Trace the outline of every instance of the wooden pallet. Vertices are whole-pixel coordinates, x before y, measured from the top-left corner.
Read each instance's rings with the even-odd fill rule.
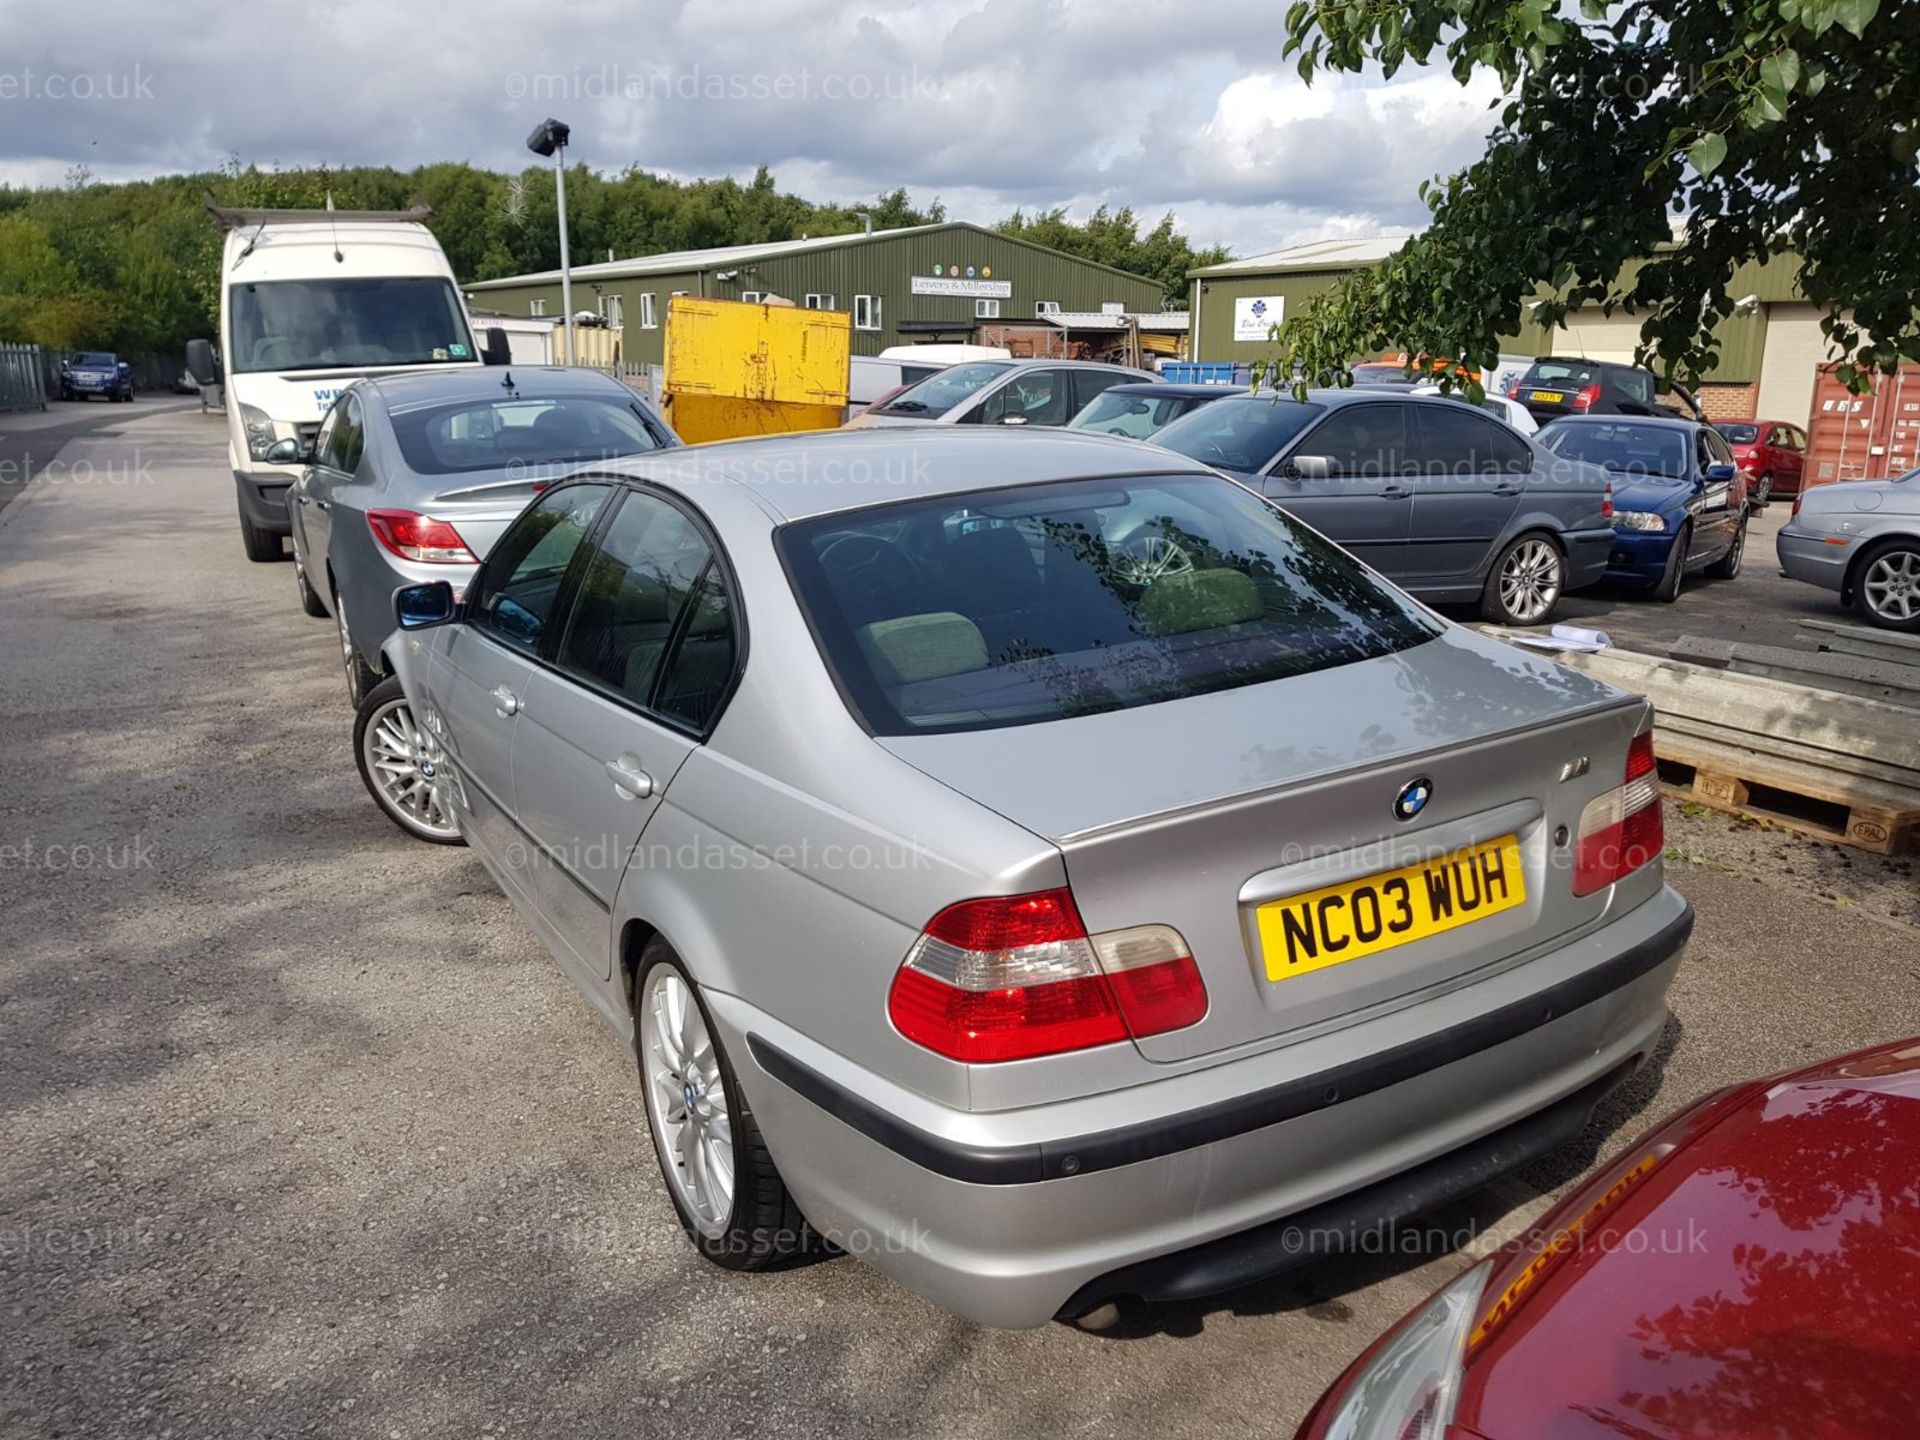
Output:
[[[1655,733],[1662,784],[1669,794],[1811,836],[1882,854],[1895,854],[1920,839],[1920,796],[1913,791],[1757,752],[1737,745],[1717,745],[1694,737]]]

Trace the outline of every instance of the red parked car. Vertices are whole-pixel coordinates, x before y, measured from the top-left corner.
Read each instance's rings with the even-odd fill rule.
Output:
[[[1634,1145],[1525,1235],[1466,1272],[1373,1344],[1317,1403],[1295,1440],[1816,1440],[1887,1440],[1920,1434],[1920,1040],[1908,1040],[1710,1096]]]
[[[1769,497],[1798,494],[1802,488],[1808,435],[1799,427],[1784,422],[1764,420],[1715,421],[1715,426],[1729,443],[1740,471],[1746,478],[1755,503],[1765,503]]]

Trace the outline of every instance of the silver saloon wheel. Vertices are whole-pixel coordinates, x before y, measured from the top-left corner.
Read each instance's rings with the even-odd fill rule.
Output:
[[[443,752],[435,738],[416,722],[409,703],[396,681],[386,681],[369,699],[357,724],[359,760],[363,778],[378,804],[398,826],[419,838],[438,843],[457,843],[460,839],[458,825],[448,803],[448,780]]]
[[[1896,546],[1871,557],[1861,575],[1858,588],[1861,599],[1871,618],[1885,627],[1905,630],[1920,627],[1920,549]]]
[[[1501,557],[1493,581],[1489,618],[1517,626],[1542,623],[1554,610],[1564,585],[1564,563],[1558,549],[1551,542],[1539,536],[1525,536],[1513,544]]]
[[[647,1116],[661,1165],[681,1209],[701,1236],[715,1240],[728,1230],[733,1211],[736,1176],[733,1123],[716,1047],[690,985],[673,965],[657,965],[647,974],[637,1014]]]

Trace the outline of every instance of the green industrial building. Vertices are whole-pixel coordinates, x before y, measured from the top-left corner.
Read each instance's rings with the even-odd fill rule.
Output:
[[[968,341],[979,326],[1064,312],[1160,311],[1164,298],[1158,283],[961,221],[904,228],[638,257],[572,267],[573,311],[594,313],[623,328],[621,359],[627,363],[661,363],[668,302],[676,294],[749,301],[780,297],[797,305],[851,313],[854,354],[873,355],[890,346],[921,341]],[[560,319],[563,314],[559,271],[469,283],[464,289],[474,310]]]
[[[1731,417],[1760,415],[1805,426],[1813,402],[1817,368],[1828,356],[1818,310],[1798,291],[1798,257],[1784,255],[1738,268],[1730,288],[1737,310],[1715,329],[1720,357],[1697,391],[1709,413]],[[1190,271],[1190,344],[1193,357],[1203,361],[1256,361],[1274,353],[1267,333],[1352,269],[1379,262],[1406,242],[1404,237],[1372,237],[1309,243]],[[1525,317],[1519,333],[1502,339],[1502,351],[1516,355],[1582,355],[1595,359],[1632,361],[1643,317],[1618,312],[1606,317],[1596,312],[1576,312],[1563,328],[1549,332]]]

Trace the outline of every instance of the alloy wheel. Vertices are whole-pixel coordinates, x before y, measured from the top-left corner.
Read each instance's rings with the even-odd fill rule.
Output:
[[[1870,563],[1861,581],[1861,592],[1869,608],[1882,619],[1905,624],[1920,617],[1920,552],[1909,550],[1894,550],[1879,556]]]
[[[733,1211],[735,1174],[733,1128],[717,1050],[690,985],[673,966],[662,963],[649,972],[638,1014],[647,1112],[664,1171],[697,1231],[711,1239],[725,1233]]]
[[[447,801],[447,777],[443,752],[435,738],[416,722],[405,697],[390,700],[370,717],[363,731],[363,759],[380,801],[405,828],[437,841],[458,837],[458,827]]]
[[[1562,569],[1558,551],[1545,539],[1531,538],[1514,547],[1503,564],[1499,578],[1499,594],[1503,609],[1518,624],[1536,623],[1550,613],[1560,594]]]

